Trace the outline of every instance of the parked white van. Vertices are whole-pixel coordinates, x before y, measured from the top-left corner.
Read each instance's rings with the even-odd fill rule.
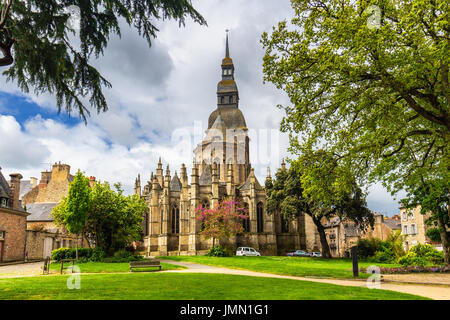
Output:
[[[236,251],[236,256],[261,256],[261,254],[253,248],[249,247],[238,247]]]

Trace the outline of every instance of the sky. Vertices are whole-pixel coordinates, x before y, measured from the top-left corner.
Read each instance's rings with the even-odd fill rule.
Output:
[[[250,160],[259,181],[264,182],[268,167],[274,172],[280,165],[282,158],[288,157],[288,135],[279,132],[283,112],[277,105],[290,105],[287,96],[269,83],[263,83],[262,62],[264,52],[260,39],[263,32],[268,32],[280,21],[289,19],[294,15],[289,0],[202,0],[192,4],[207,20],[208,26],[201,26],[189,20],[181,28],[176,21],[158,21],[159,32],[149,48],[146,41],[133,29],[122,23],[122,37],[112,36],[103,56],[90,62],[112,83],[112,89],[103,89],[109,105],[107,113],[96,114],[93,110],[86,126],[75,114],[58,113],[55,98],[50,94],[35,95],[22,93],[14,82],[9,82],[0,74],[0,166],[4,175],[19,171],[25,178],[40,177],[40,172],[51,168],[51,163],[60,162],[70,164],[73,175],[78,168],[101,181],[120,182],[127,193],[132,193],[136,175],[141,174],[141,184],[145,185],[161,156],[164,169],[169,165],[172,175],[184,162],[190,175],[194,147],[200,142],[206,128],[209,115],[216,107],[216,89],[221,77],[220,65],[225,53],[225,30],[229,29],[230,54],[235,65],[235,78],[239,91],[239,107],[245,116],[250,138]],[[390,216],[398,212],[398,202],[379,184],[369,187],[368,204],[370,209]]]

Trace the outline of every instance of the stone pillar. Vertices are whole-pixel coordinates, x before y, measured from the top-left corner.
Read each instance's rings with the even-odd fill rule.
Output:
[[[190,202],[189,233],[189,237],[188,250],[190,254],[196,254],[197,248],[197,221],[195,215],[195,210],[200,203],[199,176],[198,169],[198,165],[194,162],[192,170],[191,179],[191,191],[190,197],[191,203]]]

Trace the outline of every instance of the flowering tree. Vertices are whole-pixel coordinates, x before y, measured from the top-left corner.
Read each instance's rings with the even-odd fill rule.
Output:
[[[229,237],[237,234],[243,232],[242,219],[248,219],[248,210],[240,206],[239,202],[232,200],[223,200],[217,204],[213,209],[206,208],[201,205],[196,208],[195,213],[197,219],[203,222],[203,228],[200,233],[207,239],[213,238],[213,248],[215,245],[215,240]]]

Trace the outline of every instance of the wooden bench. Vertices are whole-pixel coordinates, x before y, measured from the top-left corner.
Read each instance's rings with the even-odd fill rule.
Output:
[[[160,272],[161,270],[161,265],[159,260],[151,259],[145,259],[147,260],[137,261],[131,261],[130,264],[130,272],[132,272],[132,269],[135,268],[141,268],[158,267]]]
[[[73,274],[74,272],[74,265],[75,259],[64,259],[59,262],[61,262],[61,266],[60,273],[63,274],[63,270],[71,268]],[[66,262],[72,263],[71,266],[67,267],[64,267],[64,263],[68,263]]]

